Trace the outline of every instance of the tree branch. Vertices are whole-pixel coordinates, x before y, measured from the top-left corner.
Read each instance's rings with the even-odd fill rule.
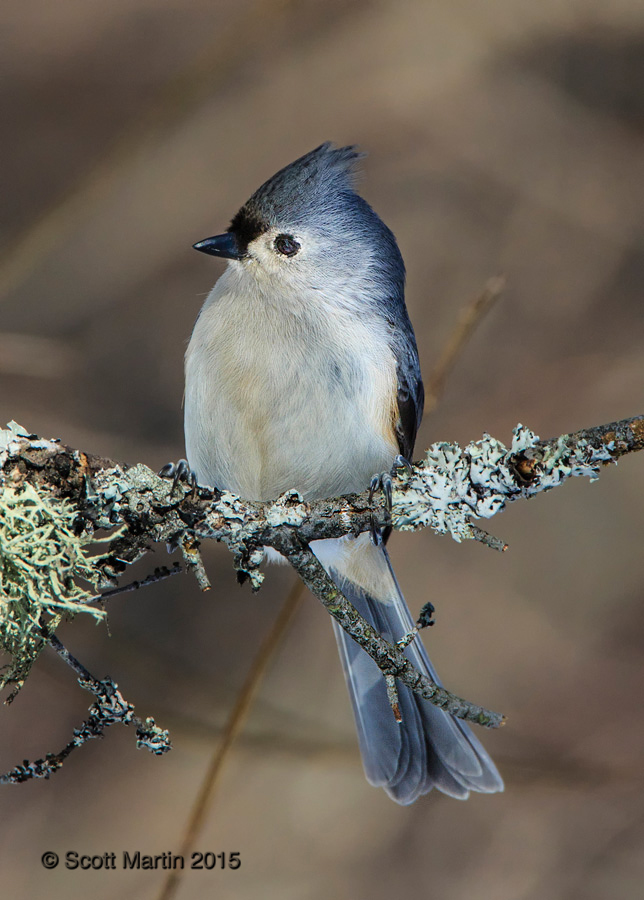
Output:
[[[505,721],[503,716],[461,699],[420,673],[404,655],[399,646],[388,642],[360,615],[333,582],[308,546],[300,537],[297,530],[285,528],[280,530],[280,539],[273,545],[289,560],[308,588],[318,598],[333,617],[374,660],[386,678],[396,678],[415,692],[452,715],[486,727],[499,727]]]
[[[309,549],[310,541],[366,532],[375,524],[405,530],[427,527],[458,540],[475,539],[497,549],[505,549],[503,542],[480,529],[472,520],[495,516],[510,502],[547,491],[576,475],[596,478],[602,466],[644,447],[644,415],[543,441],[522,425],[515,427],[509,448],[489,435],[462,448],[458,444],[435,443],[411,470],[400,469],[395,477],[391,514],[380,497],[370,504],[368,492],[305,504],[296,491],[289,491],[273,502],[248,502],[230,493],[170,483],[141,464],[129,467],[28,434],[14,423],[0,433],[0,517],[7,498],[21,497],[26,484],[39,497],[37,508],[61,503],[73,526],[66,529],[66,554],[76,534],[86,545],[101,528],[112,532],[107,548],[89,561],[101,587],[112,586],[126,567],[150,551],[153,542],[179,546],[203,589],[209,585],[198,551],[199,542],[210,538],[226,544],[231,551],[240,581],[248,580],[256,591],[264,578],[259,568],[267,545],[282,553],[338,622],[374,660],[390,683],[396,677],[417,693],[456,716],[493,728],[503,723],[503,717],[452,695],[416,671],[399,646],[386,641],[352,608]],[[17,607],[24,619],[25,609],[6,590],[12,576],[5,564],[2,585],[0,623],[4,639],[6,624]],[[41,596],[38,614],[60,615],[60,607],[83,611],[93,598],[60,601],[52,588],[51,608]]]

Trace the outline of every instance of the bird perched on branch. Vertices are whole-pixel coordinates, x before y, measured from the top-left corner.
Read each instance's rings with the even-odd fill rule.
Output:
[[[374,474],[388,472],[399,455],[410,459],[423,408],[423,391],[415,337],[404,303],[405,268],[394,236],[354,188],[355,166],[361,155],[352,147],[335,148],[327,142],[276,173],[237,211],[226,233],[198,242],[195,249],[230,261],[201,309],[186,354],[185,433],[188,464],[199,482],[257,501],[269,500],[294,487],[308,500],[364,491]],[[434,787],[454,797],[467,798],[469,791],[496,792],[504,787],[495,766],[467,726],[397,683],[402,722],[394,717],[381,671],[362,649],[333,622],[353,708],[366,777],[401,804],[409,804]],[[365,535],[313,542],[311,549],[350,602],[387,640],[398,641],[413,628],[412,619],[394,576],[384,542]],[[438,680],[419,638],[405,652],[418,670]]]

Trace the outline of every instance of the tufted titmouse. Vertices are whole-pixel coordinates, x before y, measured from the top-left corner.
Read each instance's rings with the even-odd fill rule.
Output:
[[[293,487],[309,500],[365,490],[374,474],[389,470],[398,454],[410,459],[423,408],[423,391],[415,339],[404,301],[405,268],[394,235],[353,188],[353,174],[359,155],[353,147],[335,148],[327,142],[283,169],[261,186],[235,215],[227,232],[194,244],[198,250],[231,260],[200,311],[186,354],[185,434],[188,463],[198,481],[255,500],[268,500]],[[387,698],[385,680],[373,661],[333,622],[352,704],[366,776],[400,804],[409,804],[434,787],[456,798],[467,798],[469,791],[496,792],[504,787],[495,766],[468,727],[398,684],[402,724],[397,724]],[[313,542],[312,550],[352,604],[386,639],[396,641],[412,629],[412,619],[394,576],[385,547],[366,535]],[[418,670],[438,680],[419,638],[405,651]]]

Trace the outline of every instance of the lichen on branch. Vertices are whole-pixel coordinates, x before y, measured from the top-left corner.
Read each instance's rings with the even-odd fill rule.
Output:
[[[171,483],[141,464],[128,467],[30,435],[14,423],[0,433],[0,478],[6,511],[2,514],[0,633],[4,647],[29,664],[43,643],[39,632],[44,612],[51,628],[60,612],[87,610],[96,615],[101,613],[87,604],[89,593],[74,580],[113,585],[127,566],[149,552],[155,542],[181,546],[190,568],[198,575],[202,588],[209,585],[199,557],[199,542],[210,538],[227,544],[241,580],[249,580],[254,591],[260,587],[265,546],[279,550],[339,622],[376,662],[386,677],[396,676],[422,695],[458,716],[493,727],[502,717],[442,691],[415,671],[400,649],[376,634],[337,590],[307,546],[314,540],[341,537],[391,525],[399,531],[427,527],[458,540],[475,539],[501,550],[504,543],[482,531],[472,520],[492,518],[510,502],[552,489],[575,475],[596,478],[602,466],[644,447],[644,417],[640,416],[542,441],[528,428],[516,426],[509,447],[488,435],[464,447],[443,442],[430,447],[424,459],[409,471],[399,469],[394,480],[392,511],[387,510],[381,497],[371,502],[369,492],[307,503],[293,490],[268,503],[249,502],[226,492]],[[13,536],[14,518],[22,523],[26,506],[34,517],[27,547]],[[106,548],[95,557],[88,557],[85,548],[95,542],[98,529],[112,529]],[[24,677],[24,669],[11,673],[14,680]]]
[[[574,435],[564,435],[544,443],[528,428],[519,424],[513,430],[513,439],[509,447],[488,434],[462,448],[456,443],[435,443],[427,450],[425,458],[415,466],[410,474],[401,469],[402,488],[394,492],[392,518],[394,529],[413,530],[428,526],[438,533],[448,533],[458,542],[464,539],[481,539],[477,530],[472,527],[472,518],[490,518],[503,510],[507,503],[552,489],[571,477],[586,476],[593,480],[597,479],[602,465],[615,461],[619,454],[618,437],[593,435],[592,430]]]
[[[43,626],[55,629],[63,615],[70,617],[79,612],[87,612],[99,621],[105,614],[103,610],[87,603],[96,594],[97,572],[86,552],[89,545],[95,543],[94,537],[85,533],[76,534],[74,528],[77,513],[69,501],[43,495],[27,482],[18,488],[8,484],[0,485],[0,644],[10,657],[10,662],[0,674],[0,690],[10,683],[17,690],[21,687],[44,644],[40,631]],[[93,587],[92,591],[80,585],[79,578]]]

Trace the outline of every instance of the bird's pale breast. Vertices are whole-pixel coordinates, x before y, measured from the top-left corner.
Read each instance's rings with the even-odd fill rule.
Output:
[[[214,485],[250,499],[270,499],[293,487],[309,498],[332,496],[365,489],[372,474],[388,469],[398,450],[393,428],[396,412],[396,371],[394,358],[381,326],[318,302],[304,303],[296,309],[259,301],[258,297],[219,292],[216,287],[197,321],[186,355],[185,427],[188,461],[202,483]]]

